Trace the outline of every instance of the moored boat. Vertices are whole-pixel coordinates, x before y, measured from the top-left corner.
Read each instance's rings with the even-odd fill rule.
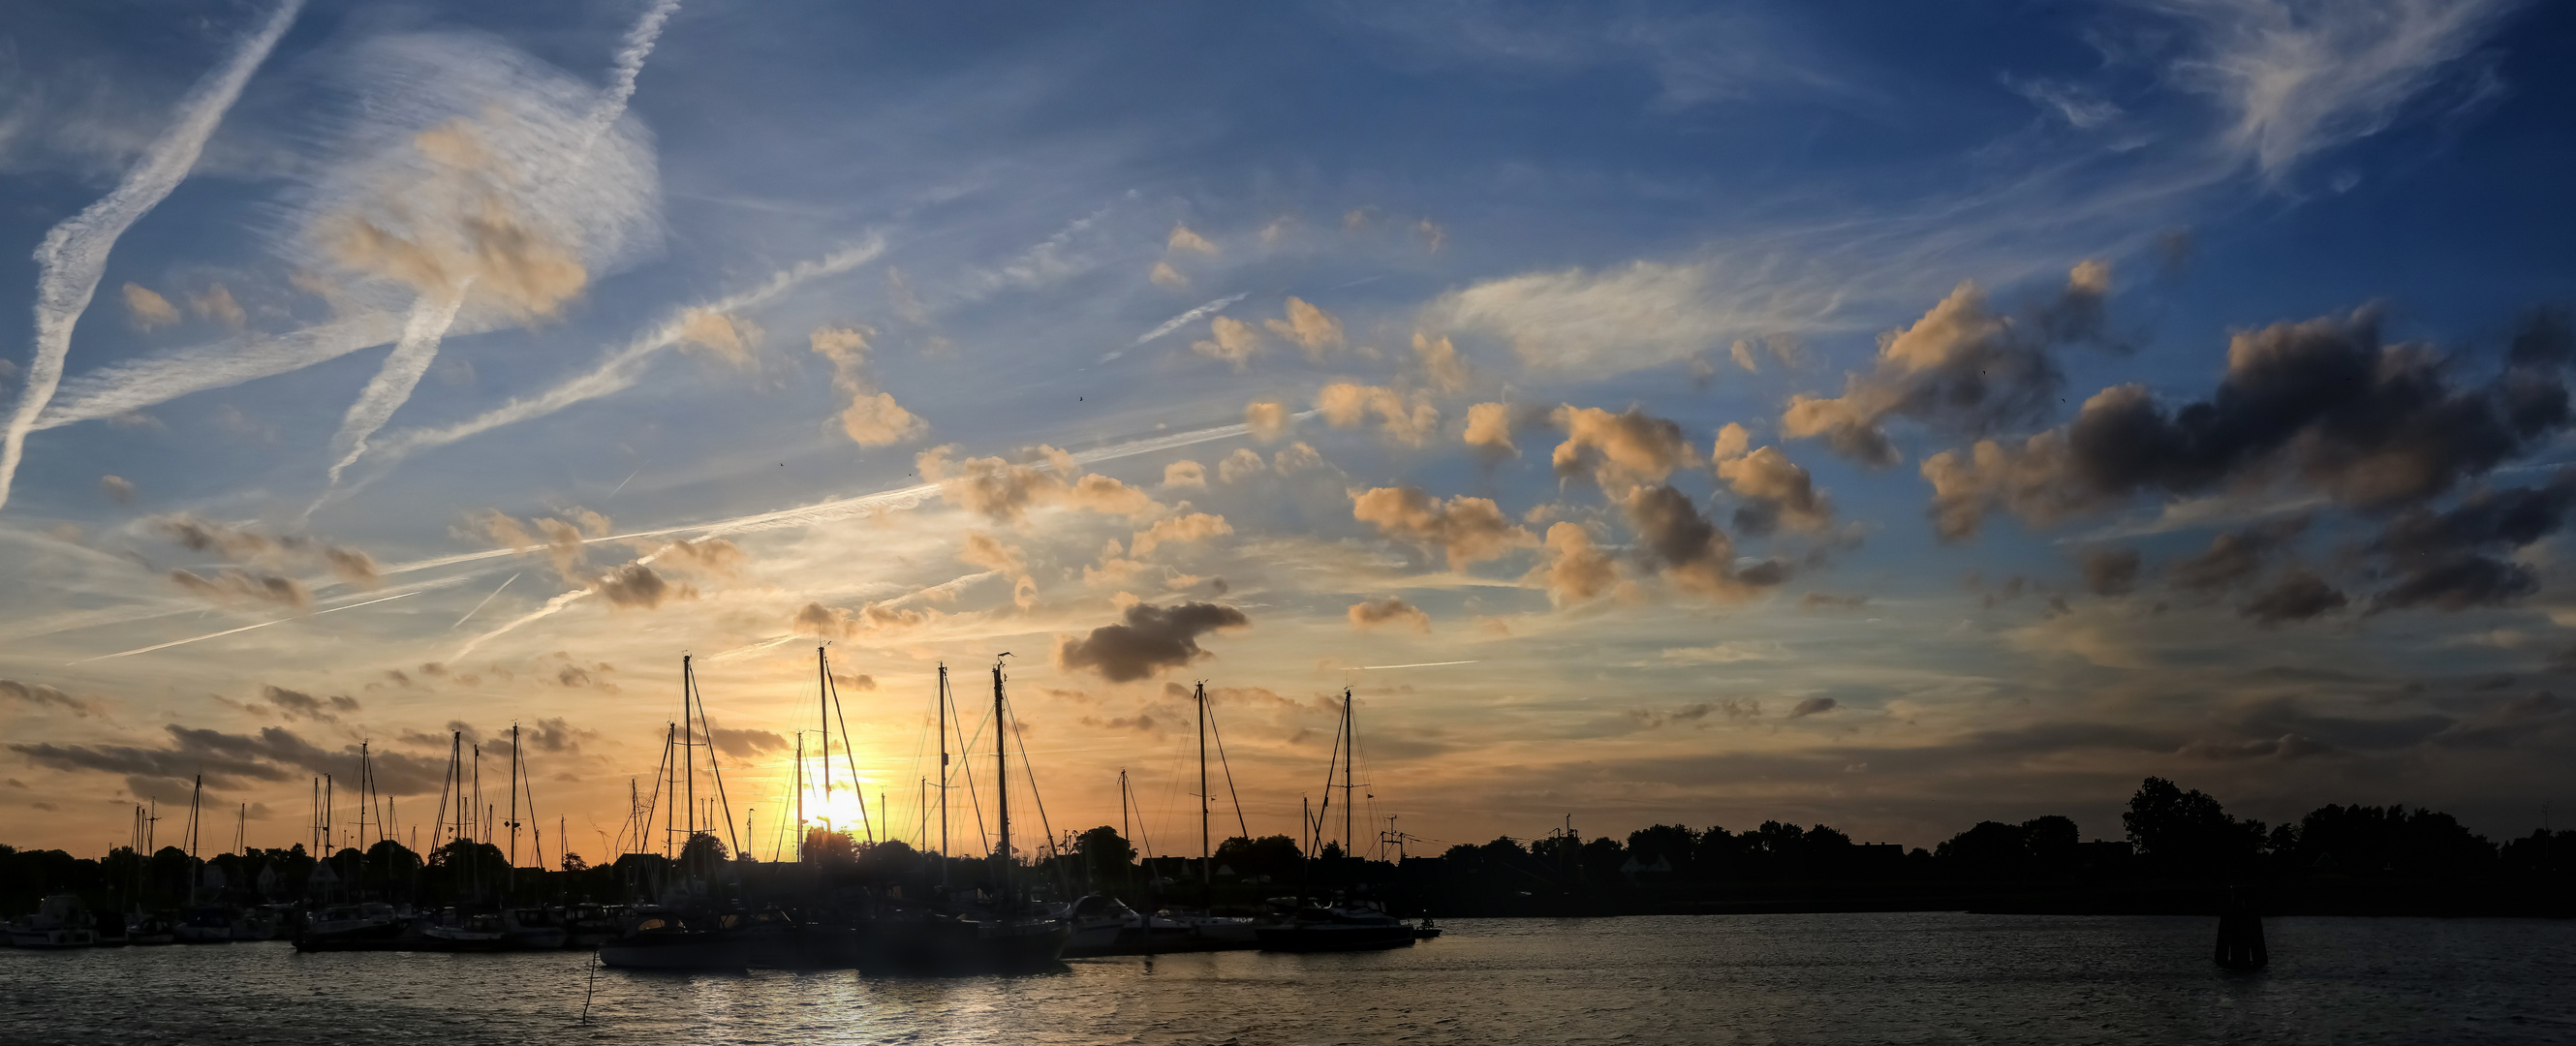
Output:
[[[42,898],[37,912],[12,924],[7,935],[13,947],[35,949],[63,949],[91,947],[96,944],[95,918],[76,894],[54,894]]]
[[[675,909],[657,906],[636,909],[624,934],[598,947],[601,965],[617,968],[663,970],[744,970],[750,963],[751,940],[739,924],[739,916],[700,915],[692,919]]]
[[[308,919],[305,929],[292,940],[297,951],[391,950],[399,946],[411,924],[391,905],[375,901],[360,904],[333,906]]]
[[[1315,952],[1376,950],[1410,946],[1418,939],[1414,926],[1392,917],[1371,904],[1341,904],[1328,907],[1301,904],[1284,924],[1261,926],[1254,931],[1262,951]]]

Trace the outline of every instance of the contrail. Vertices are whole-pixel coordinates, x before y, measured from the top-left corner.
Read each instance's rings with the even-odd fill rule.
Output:
[[[1239,293],[1203,304],[1170,319],[1139,337],[1133,344],[1140,346],[1170,333],[1192,322],[1224,309],[1248,296],[1249,292]]]
[[[813,525],[883,511],[914,508],[940,493],[934,482],[804,506],[716,521],[585,539],[584,544],[693,533],[698,538]],[[1089,464],[1249,434],[1247,425],[1235,424],[1125,442],[1074,454],[1075,461]],[[591,594],[590,588],[571,590],[550,599],[546,605],[468,642],[449,660],[459,660],[485,642],[552,614]],[[388,575],[534,551],[537,547],[500,549],[382,567],[380,573]],[[982,578],[981,574],[955,580],[952,585]],[[1317,412],[1309,411],[1297,416],[1304,418]],[[653,557],[648,555],[637,562],[649,562]]]
[[[305,511],[308,517],[327,500],[347,467],[366,454],[370,437],[406,402],[433,361],[440,342],[462,304],[465,288],[460,287],[452,299],[433,306],[426,297],[416,304],[401,341],[351,409],[334,443],[344,451],[329,471],[325,494]],[[650,54],[667,19],[678,8],[678,0],[658,0],[629,31],[613,65],[610,86],[590,111],[576,148],[550,180],[559,181],[584,169],[599,138],[622,117],[634,92],[643,62]]]
[[[65,380],[59,392],[35,424],[37,430],[114,417],[191,394],[287,373],[397,340],[401,333],[400,317],[392,313],[373,311],[279,335],[244,335],[98,368]],[[489,318],[466,318],[450,334],[479,334],[490,328]]]
[[[79,664],[98,660],[123,657],[152,652],[211,639],[224,637],[289,621],[301,620],[349,609],[373,605],[418,594],[429,589],[425,587],[395,595],[318,611],[308,614],[268,621],[215,633],[167,642],[151,646],[74,661],[66,664]]]
[[[443,302],[433,302],[426,294],[417,300],[399,341],[355,402],[347,410],[342,427],[332,443],[342,454],[329,469],[328,486],[336,487],[344,470],[367,452],[369,440],[408,399],[433,362],[441,339],[463,303],[463,288]]]
[[[1447,666],[1478,663],[1478,660],[1470,660],[1378,666],[1360,666],[1351,670],[1381,670]]]
[[[168,195],[195,165],[208,138],[300,10],[302,0],[285,0],[263,26],[193,88],[178,104],[176,120],[153,142],[112,192],[50,230],[34,255],[40,267],[35,297],[35,335],[26,384],[18,408],[0,437],[0,507],[5,505],[28,436],[60,383],[74,327],[94,296],[110,251],[123,232]]]
[[[459,627],[487,605],[520,576],[520,573],[514,573],[492,592],[470,610],[451,625],[451,630]]]
[[[776,274],[762,286],[678,312],[611,353],[593,370],[533,397],[512,400],[473,419],[436,429],[408,429],[394,434],[377,447],[375,457],[386,467],[419,450],[449,444],[499,427],[543,416],[572,405],[623,391],[641,379],[641,364],[655,353],[677,344],[688,314],[699,309],[724,312],[766,305],[796,286],[816,278],[843,272],[876,258],[885,250],[882,237],[871,236],[866,242],[818,260],[808,261]]]

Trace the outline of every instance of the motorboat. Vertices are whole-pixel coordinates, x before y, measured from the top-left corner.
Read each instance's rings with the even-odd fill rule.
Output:
[[[444,911],[438,921],[423,928],[421,945],[427,950],[446,951],[499,951],[511,949],[512,945],[499,913],[462,913],[452,908]]]
[[[175,922],[166,916],[145,912],[138,906],[122,919],[126,926],[128,944],[135,946],[170,945],[176,943]]]
[[[294,946],[299,951],[390,950],[400,946],[411,927],[410,921],[392,905],[380,902],[366,902],[360,904],[332,906],[309,918],[303,931],[294,937]]]
[[[689,916],[677,909],[661,906],[648,906],[635,909],[630,915],[623,934],[599,946],[600,963],[613,968],[671,970],[744,970],[749,966],[751,941],[738,914]]]
[[[584,903],[562,912],[561,917],[567,931],[567,947],[583,949],[595,948],[619,936],[621,932],[622,907]]]
[[[221,907],[208,906],[191,909],[174,929],[176,940],[182,944],[204,944],[227,943],[233,940],[233,918]]]
[[[1260,926],[1254,931],[1261,950],[1291,952],[1357,951],[1410,947],[1417,939],[1415,927],[1392,917],[1372,903],[1346,903],[1329,906],[1297,904],[1283,923]]]
[[[54,894],[42,898],[37,913],[11,924],[7,935],[13,947],[36,949],[62,949],[91,947],[97,943],[96,920],[78,896],[73,894]]]
[[[552,950],[564,948],[569,935],[567,928],[554,913],[542,908],[511,908],[502,910],[499,916],[503,933],[510,946],[519,950]]]

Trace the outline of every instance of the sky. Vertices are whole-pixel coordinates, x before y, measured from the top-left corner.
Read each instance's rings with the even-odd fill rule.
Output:
[[[1199,736],[1190,687],[1204,681],[1223,750],[1210,779],[1216,834],[1294,834],[1324,789],[1345,688],[1355,697],[1362,850],[1685,825],[1831,824],[1860,840],[1930,846],[1976,822],[2064,814],[2104,839],[2142,776],[2165,776],[2273,822],[2328,802],[2431,805],[2494,837],[2525,835],[2576,792],[2576,607],[2562,526],[2576,498],[2570,403],[2576,11],[2500,0],[2213,0],[1948,4],[969,4],[596,0],[557,4],[116,0],[32,5],[0,29],[0,253],[0,512],[0,838],[91,855],[123,843],[137,803],[179,820],[202,778],[208,849],[309,841],[313,777],[332,774],[344,844],[362,743],[406,843],[432,836],[452,742],[479,746],[499,804],[516,727],[545,852],[633,850],[628,788],[652,792],[690,657],[740,847],[772,857],[805,749],[807,817],[937,846],[935,693],[948,665],[961,718],[949,744],[984,759],[947,794],[954,851],[989,846],[992,667],[1007,651],[1016,838],[1130,824],[1155,853],[1196,852]],[[816,650],[826,646],[841,705],[824,794]]]

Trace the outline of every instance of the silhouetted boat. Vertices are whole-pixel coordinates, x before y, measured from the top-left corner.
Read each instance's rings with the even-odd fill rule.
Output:
[[[95,918],[76,894],[53,894],[41,899],[38,912],[12,923],[7,934],[13,947],[32,949],[56,949],[87,948],[96,944]]]
[[[305,928],[293,938],[294,948],[305,952],[367,950],[392,950],[401,946],[412,926],[392,905],[379,902],[367,902],[362,904],[334,906],[308,918]]]
[[[1343,904],[1327,907],[1300,904],[1284,924],[1263,926],[1255,930],[1261,951],[1316,952],[1370,950],[1410,947],[1417,939],[1415,928],[1370,904]]]
[[[598,947],[601,964],[615,968],[672,970],[743,970],[750,964],[752,941],[736,915],[687,917],[675,909],[658,906],[636,908],[625,934]]]

